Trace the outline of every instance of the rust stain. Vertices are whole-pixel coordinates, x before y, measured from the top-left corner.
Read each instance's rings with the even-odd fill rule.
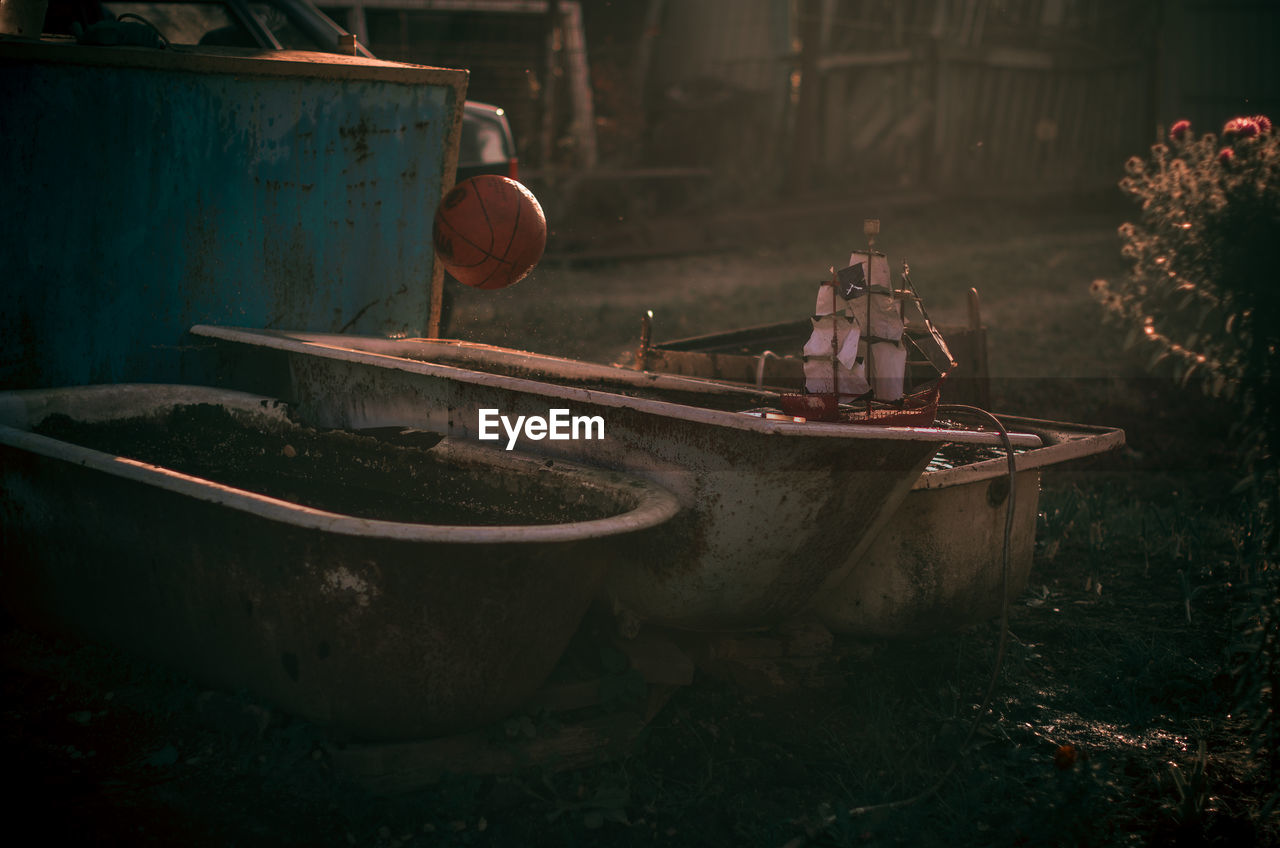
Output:
[[[406,127],[402,126],[392,128],[372,126],[367,118],[362,118],[353,125],[339,127],[339,134],[350,146],[356,163],[363,163],[372,153],[369,142],[372,136],[399,135],[405,132]]]

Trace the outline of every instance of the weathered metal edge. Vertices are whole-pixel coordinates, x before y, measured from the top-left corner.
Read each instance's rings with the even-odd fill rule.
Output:
[[[934,428],[874,426],[812,422],[800,423],[773,421],[740,414],[661,401],[635,398],[611,392],[563,386],[529,379],[510,377],[361,350],[356,347],[342,345],[341,337],[334,337],[331,342],[306,341],[286,331],[272,331],[200,324],[193,326],[190,332],[197,336],[303,354],[323,350],[332,358],[362,364],[375,364],[403,371],[541,395],[551,398],[589,402],[608,407],[635,408],[676,419],[694,421],[767,434],[815,437],[819,436],[892,441],[928,441],[991,445],[1003,444],[999,433],[993,431],[947,430]],[[1036,448],[1042,445],[1040,437],[1027,433],[1010,433],[1014,447]],[[350,343],[359,343],[360,339],[351,336]]]
[[[0,62],[37,61],[97,66],[126,67],[257,76],[301,76],[347,80],[357,79],[408,84],[429,84],[454,88],[461,109],[470,71],[409,64],[323,52],[297,51],[274,51],[231,48],[173,46],[163,49],[124,47],[83,46],[70,41],[38,41],[0,38]]]
[[[1004,415],[996,415],[1006,427],[1036,434],[1042,438],[1043,446],[1014,456],[1016,471],[1036,469],[1117,449],[1125,444],[1125,434],[1121,428],[1060,422]],[[924,473],[917,481],[912,490],[935,490],[1002,476],[1008,473],[1007,458],[999,457],[950,469]]]
[[[320,510],[36,434],[4,422],[26,415],[24,398],[36,402],[60,390],[39,389],[0,393],[0,444],[77,465],[275,521],[322,532],[361,537],[393,538],[399,541],[469,543],[569,541],[645,529],[669,520],[681,509],[675,496],[656,484],[626,475],[625,479],[638,498],[635,508],[607,518],[552,525],[507,525],[471,526],[418,524],[361,518]],[[201,389],[199,397],[191,395],[188,402],[216,402],[220,399],[234,409],[250,410],[276,403],[273,399],[227,390]],[[445,445],[445,449],[465,455],[482,452],[496,463],[526,466],[529,473],[544,473],[543,460],[488,450],[467,444]],[[574,476],[588,484],[617,485],[607,479],[612,474],[566,462],[557,462],[554,472]],[[173,390],[171,400],[181,399],[183,387],[158,386],[162,390]]]

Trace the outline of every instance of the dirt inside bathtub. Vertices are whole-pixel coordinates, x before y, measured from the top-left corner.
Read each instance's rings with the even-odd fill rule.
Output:
[[[397,522],[445,525],[478,525],[545,524],[598,519],[623,511],[601,491],[533,472],[522,473],[495,465],[449,462],[433,447],[438,440],[426,434],[421,447],[392,443],[383,438],[336,430],[319,430],[286,422],[231,414],[225,407],[212,404],[179,405],[166,413],[90,423],[59,414],[50,416],[33,429],[42,435],[308,507],[356,517]]]

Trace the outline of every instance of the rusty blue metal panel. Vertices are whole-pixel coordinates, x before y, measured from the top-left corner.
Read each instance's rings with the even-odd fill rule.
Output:
[[[0,170],[6,200],[0,207],[0,273],[6,294],[0,304],[0,387],[29,387],[127,381],[202,380],[204,366],[185,330],[203,322],[266,327],[303,327],[374,334],[422,334],[426,331],[433,264],[430,227],[447,173],[451,181],[465,74],[345,58],[299,61],[47,45],[0,45],[0,136],[6,147]]]

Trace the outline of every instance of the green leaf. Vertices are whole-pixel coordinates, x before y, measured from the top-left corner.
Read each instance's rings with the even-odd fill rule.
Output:
[[[1197,370],[1199,366],[1199,363],[1192,363],[1181,376],[1180,384],[1182,388],[1186,388],[1192,376]]]
[[[1226,384],[1226,377],[1224,373],[1218,372],[1213,379],[1210,393],[1212,397],[1216,398],[1221,396]]]
[[[1257,482],[1255,476],[1250,474],[1237,482],[1231,490],[1231,495],[1240,494],[1255,488]]]
[[[1207,305],[1201,309],[1196,324],[1197,329],[1204,326],[1206,321],[1213,313],[1218,308],[1214,305]]]

